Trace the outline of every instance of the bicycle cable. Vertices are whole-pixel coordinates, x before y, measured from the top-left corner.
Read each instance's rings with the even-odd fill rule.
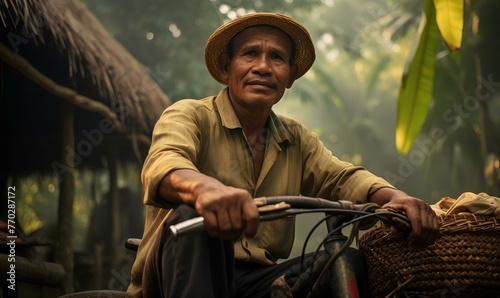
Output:
[[[310,287],[308,298],[315,294],[320,286],[322,280],[327,273],[329,268],[338,258],[352,243],[354,236],[358,235],[360,223],[370,217],[378,217],[380,220],[396,218],[401,219],[405,217],[402,214],[389,212],[373,212],[359,211],[357,216],[356,216],[351,220],[346,222],[329,232],[325,238],[321,242],[316,249],[313,259],[317,260],[317,255],[322,246],[324,246],[331,236],[347,226],[352,225],[353,227],[347,239],[337,252],[333,255],[329,257],[327,262],[323,267],[318,277],[311,288]],[[314,229],[328,218],[337,214],[329,214],[321,219],[314,227]],[[301,264],[303,267],[304,251],[303,249]],[[308,237],[313,233],[309,232]]]

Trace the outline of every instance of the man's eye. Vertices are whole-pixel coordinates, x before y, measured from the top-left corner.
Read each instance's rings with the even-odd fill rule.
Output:
[[[281,55],[277,54],[273,55],[272,54],[272,59],[278,60],[280,61],[284,61],[284,59]]]
[[[257,55],[258,54],[254,51],[247,51],[249,52],[245,52],[244,55],[247,56],[251,56],[253,57]]]

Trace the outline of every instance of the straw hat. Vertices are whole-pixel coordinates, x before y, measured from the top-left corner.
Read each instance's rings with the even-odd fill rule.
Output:
[[[227,51],[228,45],[233,37],[248,27],[259,25],[268,25],[276,27],[282,30],[289,35],[295,44],[296,48],[295,55],[291,64],[297,65],[298,71],[296,78],[297,79],[306,73],[312,65],[315,59],[315,50],[312,41],[308,32],[303,26],[293,19],[287,16],[281,14],[260,12],[247,14],[230,21],[220,26],[209,38],[205,47],[205,62],[210,73],[216,80],[222,84],[227,85],[227,82],[221,78],[218,60],[221,54]]]

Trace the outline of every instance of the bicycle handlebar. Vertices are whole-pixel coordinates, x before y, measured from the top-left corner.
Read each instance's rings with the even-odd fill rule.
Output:
[[[276,219],[302,213],[323,212],[327,215],[321,220],[326,222],[328,233],[321,245],[329,252],[314,260],[314,266],[309,267],[289,290],[292,295],[301,297],[307,292],[309,297],[317,292],[318,287],[322,286],[327,275],[334,276],[330,285],[335,297],[358,297],[358,291],[355,283],[353,288],[352,282],[355,277],[354,269],[350,261],[342,254],[352,242],[359,230],[370,228],[379,220],[387,222],[401,230],[411,230],[410,222],[404,213],[388,208],[383,208],[377,204],[372,203],[356,204],[349,201],[330,201],[325,199],[299,196],[275,196],[255,198],[254,200],[259,212],[259,220],[263,221]],[[204,217],[196,217],[169,227],[175,240],[179,237],[190,233],[204,230]],[[342,233],[342,228],[353,223],[349,237],[339,237]],[[367,228],[363,228],[359,225],[362,220],[364,225],[368,222]],[[331,217],[331,215],[350,215],[348,216],[337,216]],[[301,255],[304,256],[305,244]],[[367,222],[368,217],[372,219]]]
[[[357,210],[359,207],[351,202],[346,200],[332,201],[320,198],[313,197],[297,196],[271,196],[269,197],[260,197],[254,199],[258,207],[260,206],[278,204],[282,202],[289,204],[294,208],[305,208],[310,209],[327,208],[340,209]]]
[[[355,211],[360,212],[371,208],[371,214],[382,208],[378,205],[373,203],[355,204],[350,201],[343,200],[335,201],[330,201],[325,199],[319,198],[300,196],[272,196],[270,197],[263,197],[255,198],[254,201],[259,209],[259,219],[262,221],[271,220],[287,216],[310,212],[328,212],[347,213]],[[169,226],[175,240],[181,236],[195,232],[199,232],[204,230],[204,220],[202,216],[194,218]],[[404,229],[411,227],[406,216],[394,210],[384,209],[385,210],[391,212],[396,219],[395,223],[399,228]]]

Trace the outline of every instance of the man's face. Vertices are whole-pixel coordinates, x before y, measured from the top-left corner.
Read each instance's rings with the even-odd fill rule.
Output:
[[[289,36],[282,31],[276,28],[268,26],[258,26],[248,28],[241,32],[234,38],[233,57],[226,57],[222,68],[227,79],[231,99],[234,104],[248,108],[270,108],[280,100],[284,93],[286,88],[291,87],[296,74],[296,65],[291,66],[292,54],[292,42]]]

